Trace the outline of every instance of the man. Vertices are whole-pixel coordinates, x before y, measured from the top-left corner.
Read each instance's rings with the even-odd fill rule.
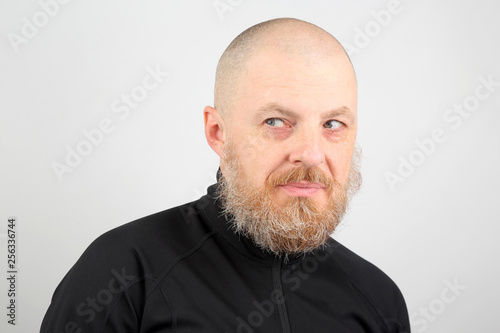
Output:
[[[207,195],[194,202],[146,217],[113,230],[98,238],[86,251],[57,288],[41,328],[42,332],[396,332],[410,332],[406,306],[399,289],[384,273],[330,238],[361,182],[357,162],[359,153],[355,148],[357,121],[357,91],[355,74],[347,54],[336,39],[315,25],[294,19],[278,19],[261,23],[246,30],[231,43],[222,56],[217,67],[214,107],[204,109],[205,131],[208,143],[220,157],[220,169],[217,175],[217,184],[209,187]]]

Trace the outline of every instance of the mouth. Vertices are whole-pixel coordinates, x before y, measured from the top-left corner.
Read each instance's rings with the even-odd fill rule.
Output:
[[[325,188],[325,185],[321,183],[315,183],[304,181],[296,182],[282,184],[277,187],[281,188],[286,191],[289,195],[299,197],[311,197],[321,190]]]

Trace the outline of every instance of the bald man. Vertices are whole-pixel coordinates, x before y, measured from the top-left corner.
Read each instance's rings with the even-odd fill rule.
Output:
[[[261,23],[246,30],[231,43],[221,57],[217,68],[214,107],[205,107],[204,114],[206,140],[221,159],[216,181],[199,200],[140,219],[106,233],[93,242],[57,288],[41,327],[42,332],[376,332],[410,332],[407,310],[401,292],[384,273],[331,238],[347,208],[350,199],[362,183],[358,163],[360,153],[355,144],[357,128],[357,87],[353,67],[345,51],[334,37],[315,25],[295,19],[277,19]]]

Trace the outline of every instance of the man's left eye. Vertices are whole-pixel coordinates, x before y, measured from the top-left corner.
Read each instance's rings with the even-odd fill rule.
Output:
[[[344,124],[336,120],[331,120],[327,122],[326,122],[324,126],[325,127],[331,129],[335,129],[339,128]]]

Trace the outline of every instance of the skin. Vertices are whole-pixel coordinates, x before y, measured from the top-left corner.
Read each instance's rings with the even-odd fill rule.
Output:
[[[317,168],[341,184],[346,184],[357,132],[357,88],[354,72],[347,56],[335,39],[310,30],[300,34],[292,31],[269,33],[259,47],[246,62],[231,101],[231,111],[223,117],[215,108],[208,106],[204,109],[205,131],[207,142],[219,156],[222,173],[225,169],[223,148],[230,138],[244,170],[249,186],[264,188],[266,179],[274,172],[288,171],[298,166]],[[292,196],[310,197],[321,207],[326,207],[327,193],[320,183],[301,182],[277,186],[273,200],[282,207]],[[275,46],[283,37],[293,41],[284,48]]]

